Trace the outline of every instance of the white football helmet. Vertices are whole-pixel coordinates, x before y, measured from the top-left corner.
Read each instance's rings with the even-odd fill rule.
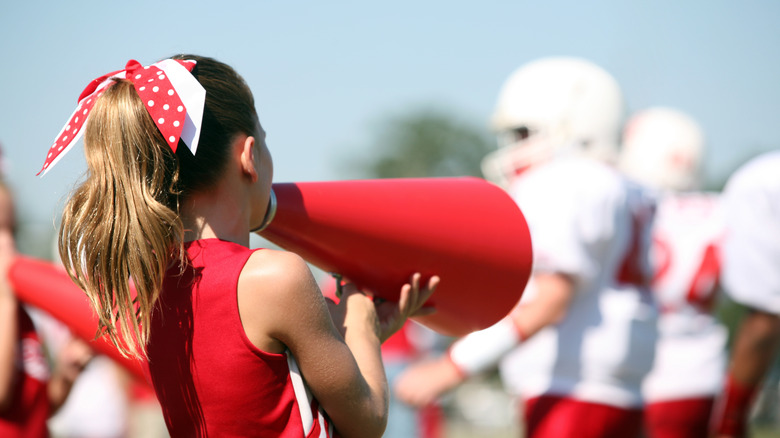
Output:
[[[599,66],[582,59],[566,57],[551,57],[534,61],[522,66],[511,74],[501,89],[491,125],[498,137],[499,149],[485,157],[481,165],[485,178],[505,187],[518,174],[537,162],[570,153],[579,153],[604,161],[613,162],[617,159],[619,141],[625,114],[625,105],[621,90],[616,80]]]
[[[701,176],[701,166],[704,150],[704,135],[697,122],[683,112],[670,108],[656,107],[642,111],[631,117],[627,123],[624,131],[622,151],[619,160],[619,168],[633,179],[657,189],[677,191],[694,190],[700,188]]]

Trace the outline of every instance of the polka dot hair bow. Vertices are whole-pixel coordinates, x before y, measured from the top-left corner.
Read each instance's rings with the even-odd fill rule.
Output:
[[[79,97],[78,106],[67,123],[57,136],[56,140],[49,150],[43,166],[38,175],[44,175],[76,143],[83,133],[83,128],[98,97],[118,79],[126,79],[132,82],[139,96],[159,130],[173,151],[177,150],[179,138],[195,155],[199,139],[206,91],[191,73],[197,61],[167,59],[148,66],[143,66],[135,60],[128,61],[124,70],[115,71],[94,80],[88,85]]]

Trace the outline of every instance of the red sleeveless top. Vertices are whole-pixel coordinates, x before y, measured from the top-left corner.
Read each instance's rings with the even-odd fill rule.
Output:
[[[152,317],[148,347],[148,373],[162,407],[168,429],[172,437],[251,437],[327,437],[333,435],[325,418],[305,387],[291,355],[264,352],[255,347],[245,334],[238,312],[237,289],[239,275],[253,251],[241,245],[217,239],[205,239],[185,244],[190,263],[183,275],[179,275],[179,267],[173,267],[166,276],[160,299]]]

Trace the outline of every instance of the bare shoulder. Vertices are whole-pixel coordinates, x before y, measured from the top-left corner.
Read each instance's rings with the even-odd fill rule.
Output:
[[[327,309],[314,277],[305,261],[297,254],[285,251],[267,249],[254,252],[245,265],[239,278],[238,293],[239,311],[246,334],[257,347],[266,351],[278,351],[279,347],[275,342],[280,341],[286,344],[296,320],[311,318],[319,319],[327,316]]]
[[[304,277],[312,275],[305,261],[298,255],[292,252],[280,250],[264,249],[253,252],[242,270],[241,277],[247,277],[248,281],[279,282],[283,283],[300,281]]]
[[[264,295],[263,299],[278,301],[298,300],[312,294],[320,295],[316,282],[311,271],[305,261],[298,255],[288,251],[265,249],[253,253],[250,257],[242,270],[239,282],[239,290],[246,289],[248,293]]]

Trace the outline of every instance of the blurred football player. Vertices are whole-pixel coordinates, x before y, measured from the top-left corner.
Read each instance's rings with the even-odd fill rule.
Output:
[[[653,230],[654,294],[660,305],[659,336],[654,367],[642,386],[647,405],[645,417],[648,435],[652,438],[695,437],[706,438],[714,399],[720,390],[725,370],[727,331],[718,321],[713,312],[719,286],[720,261],[719,248],[723,233],[723,224],[718,195],[700,192],[700,172],[705,143],[702,129],[689,115],[671,108],[655,107],[636,113],[626,125],[619,167],[630,177],[658,191],[658,206]]]
[[[773,151],[754,158],[745,164],[732,175],[723,192],[724,215],[726,223],[726,232],[723,245],[723,271],[722,278],[724,289],[733,300],[747,307],[748,311],[736,333],[725,385],[714,410],[713,433],[720,437],[743,437],[747,435],[750,409],[762,382],[780,347],[780,151]]]
[[[498,136],[499,149],[486,157],[482,165],[486,177],[506,187],[526,216],[531,232],[535,256],[534,273],[523,298],[508,316],[491,327],[458,340],[442,358],[410,368],[396,386],[397,394],[411,404],[425,405],[470,377],[498,365],[507,389],[523,401],[525,437],[635,437],[640,433],[642,411],[641,382],[653,362],[657,311],[648,289],[651,272],[649,262],[650,229],[654,205],[638,185],[630,184],[611,164],[616,158],[625,110],[622,93],[614,78],[598,66],[577,58],[545,58],[522,66],[510,76],[501,91],[492,123]],[[476,291],[489,299],[490,291]]]

